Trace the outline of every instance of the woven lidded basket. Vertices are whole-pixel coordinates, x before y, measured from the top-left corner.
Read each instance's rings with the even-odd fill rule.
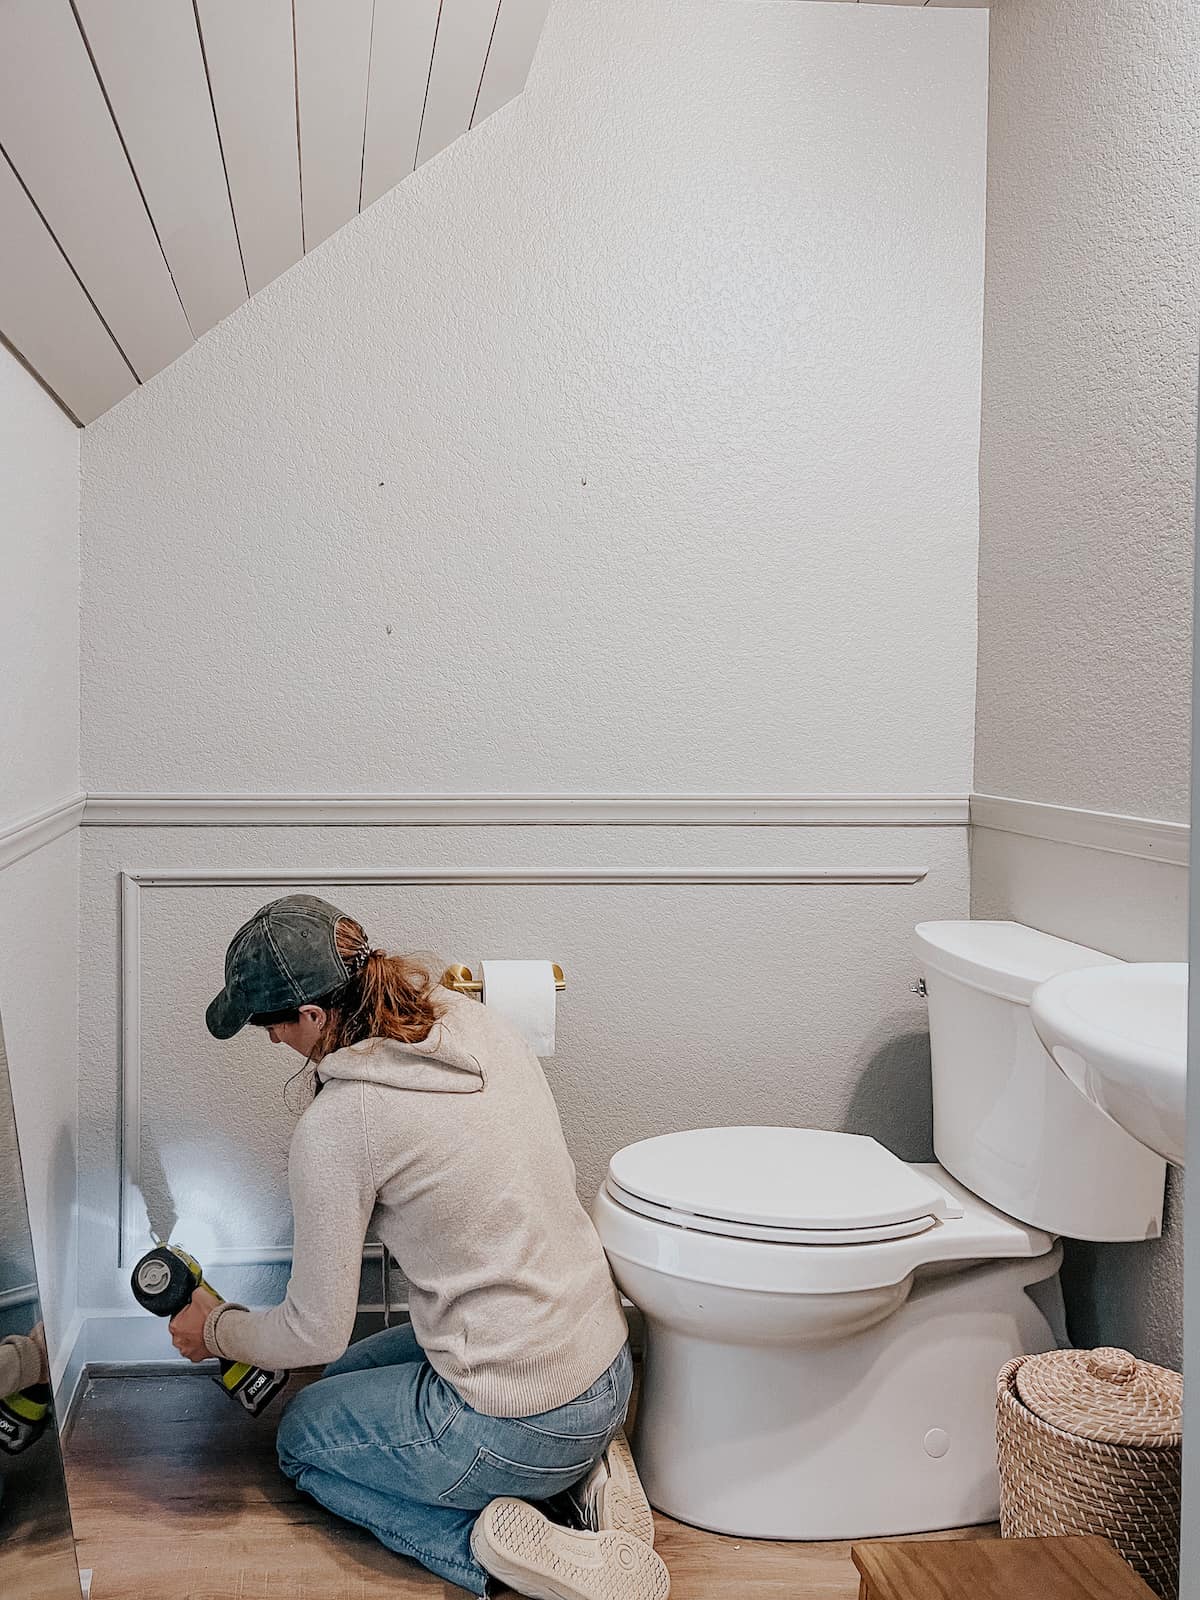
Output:
[[[1138,1360],[1124,1350],[1105,1348],[1089,1351],[1064,1350],[1013,1359],[998,1374],[997,1426],[1001,1491],[1001,1530],[1004,1537],[1094,1534],[1104,1536],[1164,1600],[1172,1600],[1178,1594],[1182,1425],[1182,1380],[1178,1373]]]

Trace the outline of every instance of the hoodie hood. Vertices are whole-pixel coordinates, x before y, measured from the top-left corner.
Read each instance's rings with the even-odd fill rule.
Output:
[[[368,1039],[330,1054],[319,1064],[318,1073],[323,1080],[341,1079],[360,1081],[413,1092],[432,1093],[476,1093],[484,1088],[485,1076],[471,1038],[473,1017],[463,1014],[463,1007],[482,1010],[477,1002],[439,988],[436,998],[446,1009],[425,1040],[412,1044],[385,1038]]]

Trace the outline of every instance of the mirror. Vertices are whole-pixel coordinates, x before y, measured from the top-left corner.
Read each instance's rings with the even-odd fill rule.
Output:
[[[32,1600],[80,1600],[81,1590],[58,1431],[47,1385],[12,1392],[31,1359],[27,1338],[42,1320],[7,1059],[0,1027],[0,1342],[0,1371],[0,1595]]]

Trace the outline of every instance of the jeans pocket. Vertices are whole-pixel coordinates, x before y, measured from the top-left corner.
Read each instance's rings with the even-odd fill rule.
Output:
[[[527,1418],[512,1419],[512,1427],[516,1432],[532,1435],[535,1439],[553,1441],[556,1446],[575,1441],[585,1450],[594,1446],[599,1451],[601,1444],[613,1431],[618,1415],[614,1394],[610,1384],[605,1393],[587,1402],[575,1401],[553,1411]]]
[[[511,1461],[483,1447],[479,1447],[472,1465],[451,1487],[438,1495],[439,1503],[465,1510],[481,1510],[495,1498],[510,1497],[534,1502],[544,1500],[569,1488],[589,1471],[597,1458],[598,1452],[568,1463],[538,1466]]]
[[[606,1443],[622,1425],[628,1406],[632,1383],[632,1363],[627,1344],[613,1363],[589,1389],[573,1400],[551,1411],[515,1420],[516,1427],[539,1437],[563,1441],[577,1440],[588,1446],[597,1441]]]

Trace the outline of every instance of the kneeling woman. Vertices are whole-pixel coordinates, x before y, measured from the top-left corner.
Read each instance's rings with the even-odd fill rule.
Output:
[[[257,1313],[199,1292],[171,1324],[175,1346],[192,1361],[218,1356],[275,1369],[333,1363],[289,1404],[277,1434],[281,1466],[303,1491],[455,1585],[486,1595],[500,1582],[535,1600],[662,1600],[670,1590],[666,1569],[652,1547],[652,1521],[621,1432],[632,1383],[626,1324],[599,1240],[575,1193],[573,1166],[540,1064],[518,1031],[477,1002],[442,988],[412,962],[371,948],[360,925],[321,899],[298,895],[271,902],[236,933],[226,956],[226,985],[207,1010],[209,1032],[225,1040],[250,1021],[302,1054],[315,1068],[314,1098],[298,1121],[288,1159],[295,1228],[292,1273],[283,1304]],[[364,1235],[370,1222],[408,1279],[411,1324],[348,1345],[356,1312]],[[534,1504],[566,1493],[578,1509],[573,1528],[548,1520]]]

